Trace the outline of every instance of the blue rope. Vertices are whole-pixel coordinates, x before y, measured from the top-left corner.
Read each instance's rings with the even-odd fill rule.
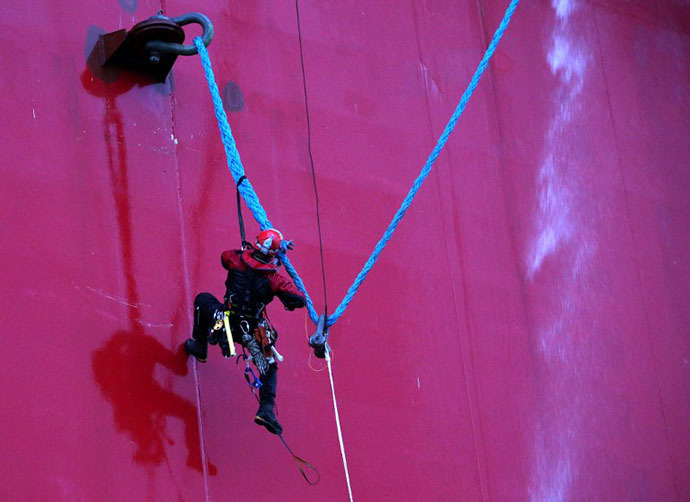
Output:
[[[236,184],[245,173],[236,144],[234,140],[218,89],[207,50],[200,37],[196,37],[194,41],[199,53],[212,97],[215,114],[217,119],[229,169],[234,179]],[[238,188],[245,202],[262,230],[273,227],[266,214],[250,181],[247,177]],[[281,253],[279,257],[297,287],[305,296],[310,317],[314,323],[318,322],[318,315],[303,282],[285,254]]]
[[[332,326],[345,311],[393,234],[431,170],[471,97],[499,42],[508,26],[520,0],[511,0],[503,18],[458,105],[406,197],[382,237],[377,244],[340,304],[328,319],[327,326]],[[209,56],[199,36],[193,40],[198,49],[210,88],[229,167],[235,182],[245,173],[228,122],[213,74]],[[246,180],[240,187],[240,192],[259,225],[263,229],[272,227],[252,185]],[[305,295],[310,316],[313,322],[318,323],[318,316],[311,300],[301,279],[287,257],[281,253],[280,258],[296,285]]]
[[[344,312],[396,229],[423,183],[430,172],[438,156],[445,145],[459,118],[462,114],[474,91],[511,19],[520,0],[512,0],[506,11],[505,15],[485,53],[467,88],[463,94],[458,105],[428,158],[425,164],[399,209],[394,216],[387,229],[347,292],[341,303],[328,319],[328,326],[332,326]]]

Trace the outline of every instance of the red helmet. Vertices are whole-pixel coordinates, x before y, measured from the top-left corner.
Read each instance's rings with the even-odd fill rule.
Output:
[[[272,228],[264,230],[257,236],[255,243],[257,251],[267,255],[273,256],[277,254],[280,249],[283,238],[281,232]]]

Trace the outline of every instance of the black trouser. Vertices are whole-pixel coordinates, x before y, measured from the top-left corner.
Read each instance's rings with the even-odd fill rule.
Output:
[[[191,335],[198,343],[205,343],[211,330],[215,321],[213,316],[217,310],[227,310],[226,306],[210,293],[199,293],[194,300],[194,330]],[[232,339],[237,343],[242,344],[242,332],[239,325],[232,317],[230,321],[232,333]]]
[[[217,310],[224,308],[224,305],[215,297],[209,293],[201,293],[196,296],[194,303],[194,323],[192,336],[198,342],[203,344],[207,342],[208,335],[212,327],[215,322],[214,315]]]
[[[277,374],[278,368],[277,364],[274,363],[270,365],[266,374],[261,376],[260,378],[262,385],[259,390],[260,398],[260,403],[263,405],[268,404],[274,407],[277,390]]]

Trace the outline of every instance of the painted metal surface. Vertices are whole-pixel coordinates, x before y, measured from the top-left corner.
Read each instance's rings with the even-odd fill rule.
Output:
[[[690,8],[685,1],[632,2],[557,0],[523,2],[487,73],[435,170],[360,293],[331,334],[336,386],[354,493],[356,500],[688,500],[690,472],[689,213]],[[144,85],[125,77],[107,85],[91,77],[84,56],[97,33],[130,26],[163,8],[171,16],[201,10],[213,20],[217,31],[210,50],[245,167],[272,220],[298,245],[291,257],[319,305],[323,301],[294,2],[115,2],[78,4],[30,0],[0,6],[3,68],[0,101],[2,315],[1,500],[247,500],[338,500],[347,498],[326,373],[311,370],[306,337],[313,327],[301,312],[270,311],[281,333],[279,417],[297,452],[320,467],[322,482],[308,488],[277,439],[251,423],[255,406],[239,369],[215,353],[197,370],[178,349],[190,332],[190,306],[197,291],[224,292],[219,252],[238,244],[233,191],[198,59],[181,57],[166,84]],[[455,105],[508,2],[322,2],[299,1],[314,150],[324,232],[329,304],[337,304],[397,207]]]

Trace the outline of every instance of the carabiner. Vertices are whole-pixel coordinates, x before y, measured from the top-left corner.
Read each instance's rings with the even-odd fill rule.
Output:
[[[247,382],[252,388],[259,389],[263,385],[261,381],[257,377],[247,362],[246,367],[244,371],[244,375]]]
[[[246,320],[242,320],[241,322],[240,320],[240,327],[244,334],[249,334],[249,329],[250,325],[249,324]]]

